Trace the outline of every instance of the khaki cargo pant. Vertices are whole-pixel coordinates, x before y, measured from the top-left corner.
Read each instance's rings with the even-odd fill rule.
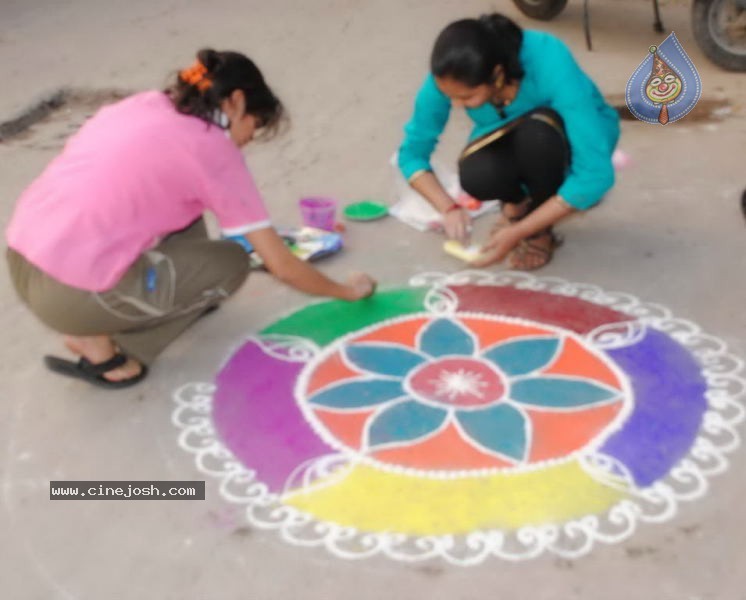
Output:
[[[11,278],[20,297],[41,321],[60,333],[76,336],[109,335],[123,352],[147,365],[210,307],[216,306],[236,291],[248,276],[249,266],[245,250],[235,242],[209,240],[203,219],[199,219],[189,227],[166,238],[162,243],[145,253],[134,263],[115,287],[109,291],[94,293],[62,284],[44,273],[11,248],[7,252]]]

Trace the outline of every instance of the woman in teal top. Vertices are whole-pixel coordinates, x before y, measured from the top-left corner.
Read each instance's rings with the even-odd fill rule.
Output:
[[[474,124],[469,143],[458,161],[462,189],[479,200],[501,200],[503,213],[473,266],[485,266],[507,258],[510,268],[530,270],[547,264],[557,243],[551,226],[576,210],[586,210],[597,204],[615,182],[611,158],[619,136],[619,121],[615,110],[607,104],[591,79],[580,69],[564,42],[549,34],[536,31],[523,31],[505,16],[494,14],[452,23],[438,36],[431,57],[431,69],[415,100],[414,114],[404,128],[405,136],[398,154],[399,167],[409,183],[443,214],[446,236],[465,242],[471,230],[469,214],[450,197],[431,170],[429,159],[447,122],[452,107],[464,108]]]

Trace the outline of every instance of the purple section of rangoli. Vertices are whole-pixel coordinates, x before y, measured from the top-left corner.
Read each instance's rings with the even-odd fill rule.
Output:
[[[256,471],[256,476],[274,492],[280,492],[293,471],[305,461],[330,453],[330,448],[322,442],[305,420],[294,400],[293,389],[299,374],[305,363],[283,361],[270,356],[254,341],[250,341],[237,351],[216,378],[217,389],[213,402],[213,419],[220,438],[242,464]]]
[[[650,329],[642,341],[631,346],[605,352],[628,374],[634,395],[634,409],[621,430],[607,440],[600,451],[617,459],[627,467],[638,486],[646,487],[663,477],[689,452],[697,436],[707,404],[705,393],[707,387],[699,365],[687,350],[663,333]]]

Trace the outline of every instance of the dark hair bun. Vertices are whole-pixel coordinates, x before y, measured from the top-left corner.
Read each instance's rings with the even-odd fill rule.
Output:
[[[261,72],[252,60],[240,53],[231,51],[217,51],[211,48],[203,48],[197,52],[196,58],[204,66],[206,73],[198,68],[199,80],[195,82],[190,73],[194,65],[179,73],[173,85],[167,90],[177,110],[181,113],[198,117],[209,123],[214,123],[215,112],[220,109],[222,100],[229,97],[234,91],[239,90],[243,93],[246,111],[258,119],[259,127],[271,135],[275,133],[284,114],[284,108],[264,79]],[[202,80],[207,80],[208,85],[199,86]]]
[[[508,18],[503,15],[496,13],[492,13],[490,14],[484,14],[479,17],[479,22],[493,31],[499,31],[506,26],[513,23]]]
[[[502,36],[509,41],[510,44],[520,46],[522,36],[520,28],[510,18],[498,13],[492,13],[490,14],[484,14],[479,17],[478,22],[492,35]]]
[[[204,65],[208,72],[213,72],[218,66],[220,62],[220,55],[216,50],[209,48],[198,50],[197,59]]]

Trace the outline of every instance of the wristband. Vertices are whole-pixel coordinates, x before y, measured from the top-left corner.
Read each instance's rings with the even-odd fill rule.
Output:
[[[455,210],[461,210],[462,207],[458,204],[457,203],[453,203],[449,208],[445,210],[443,214],[447,214]]]

